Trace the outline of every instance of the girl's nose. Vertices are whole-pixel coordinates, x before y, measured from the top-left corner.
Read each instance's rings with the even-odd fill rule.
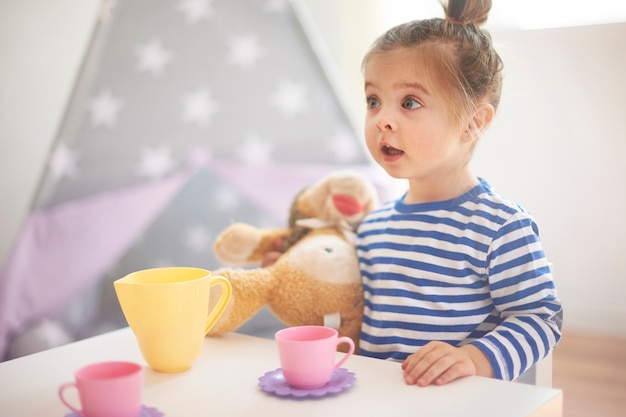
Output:
[[[387,130],[394,131],[396,126],[392,119],[388,114],[380,112],[379,116],[376,121],[376,125],[379,130],[384,131],[382,130]]]

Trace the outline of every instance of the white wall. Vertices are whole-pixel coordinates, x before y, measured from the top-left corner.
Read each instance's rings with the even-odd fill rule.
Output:
[[[491,31],[505,65],[504,90],[499,114],[477,148],[473,163],[475,173],[488,179],[498,192],[528,208],[537,218],[545,251],[553,264],[558,291],[564,303],[566,329],[626,336],[626,246],[623,242],[626,235],[626,84],[626,23],[530,31]],[[390,4],[371,0],[373,7],[367,14],[358,0],[341,0],[341,8],[332,0],[305,0],[328,48],[348,93],[348,101],[355,118],[362,121],[364,110],[360,61],[371,42],[385,29],[374,11]],[[340,18],[331,18],[333,7]],[[420,17],[406,15],[406,20]],[[341,27],[332,27],[336,21]]]
[[[47,155],[59,126],[95,22],[100,0],[0,0],[0,106],[0,194],[2,201],[0,205],[0,266],[9,251],[29,208],[43,170]]]
[[[565,327],[572,329],[626,335],[626,268],[621,261],[625,257],[626,215],[626,115],[624,101],[626,89],[622,74],[626,74],[626,23],[601,26],[522,32],[493,33],[506,64],[504,93],[499,115],[477,150],[474,163],[476,173],[486,177],[503,194],[527,207],[538,219],[546,252],[554,264],[559,293],[565,304]],[[68,99],[95,21],[99,0],[0,1],[0,196],[0,263],[4,258],[27,211]],[[361,0],[306,0],[335,66],[349,110],[358,125],[362,122],[364,103],[361,88],[360,60],[368,46],[383,28],[374,8],[366,8]]]
[[[624,237],[626,233],[626,107],[626,84],[623,80],[626,68],[626,23],[608,25],[494,34],[505,63],[505,81],[501,112],[477,152],[475,162],[476,171],[487,176],[502,193],[526,206],[538,219],[546,252],[553,263],[559,293],[565,304],[565,328],[588,330],[626,335],[626,273]]]

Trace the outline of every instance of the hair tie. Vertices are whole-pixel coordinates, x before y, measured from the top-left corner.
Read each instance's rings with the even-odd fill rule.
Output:
[[[457,24],[461,24],[461,20],[460,22],[458,19],[451,16],[446,16],[446,18],[444,18],[452,23]]]

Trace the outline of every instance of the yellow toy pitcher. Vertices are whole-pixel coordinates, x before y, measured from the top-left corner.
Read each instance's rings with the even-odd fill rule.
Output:
[[[222,314],[227,306],[230,299],[232,290],[230,282],[222,276],[212,276],[208,270],[189,267],[165,267],[137,271],[115,281],[114,286],[116,294],[125,317],[136,338],[143,357],[153,369],[163,372],[179,372],[188,369],[199,355],[203,346],[205,336]],[[222,286],[221,294],[215,306],[208,307],[211,288],[217,285]]]

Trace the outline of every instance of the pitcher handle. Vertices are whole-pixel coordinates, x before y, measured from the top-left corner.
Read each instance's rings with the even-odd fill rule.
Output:
[[[212,327],[213,327],[224,312],[230,300],[232,293],[232,287],[230,282],[226,278],[222,276],[217,275],[211,277],[210,287],[217,285],[222,286],[222,290],[219,298],[216,304],[211,311],[208,316],[206,321],[205,334],[206,335]]]

